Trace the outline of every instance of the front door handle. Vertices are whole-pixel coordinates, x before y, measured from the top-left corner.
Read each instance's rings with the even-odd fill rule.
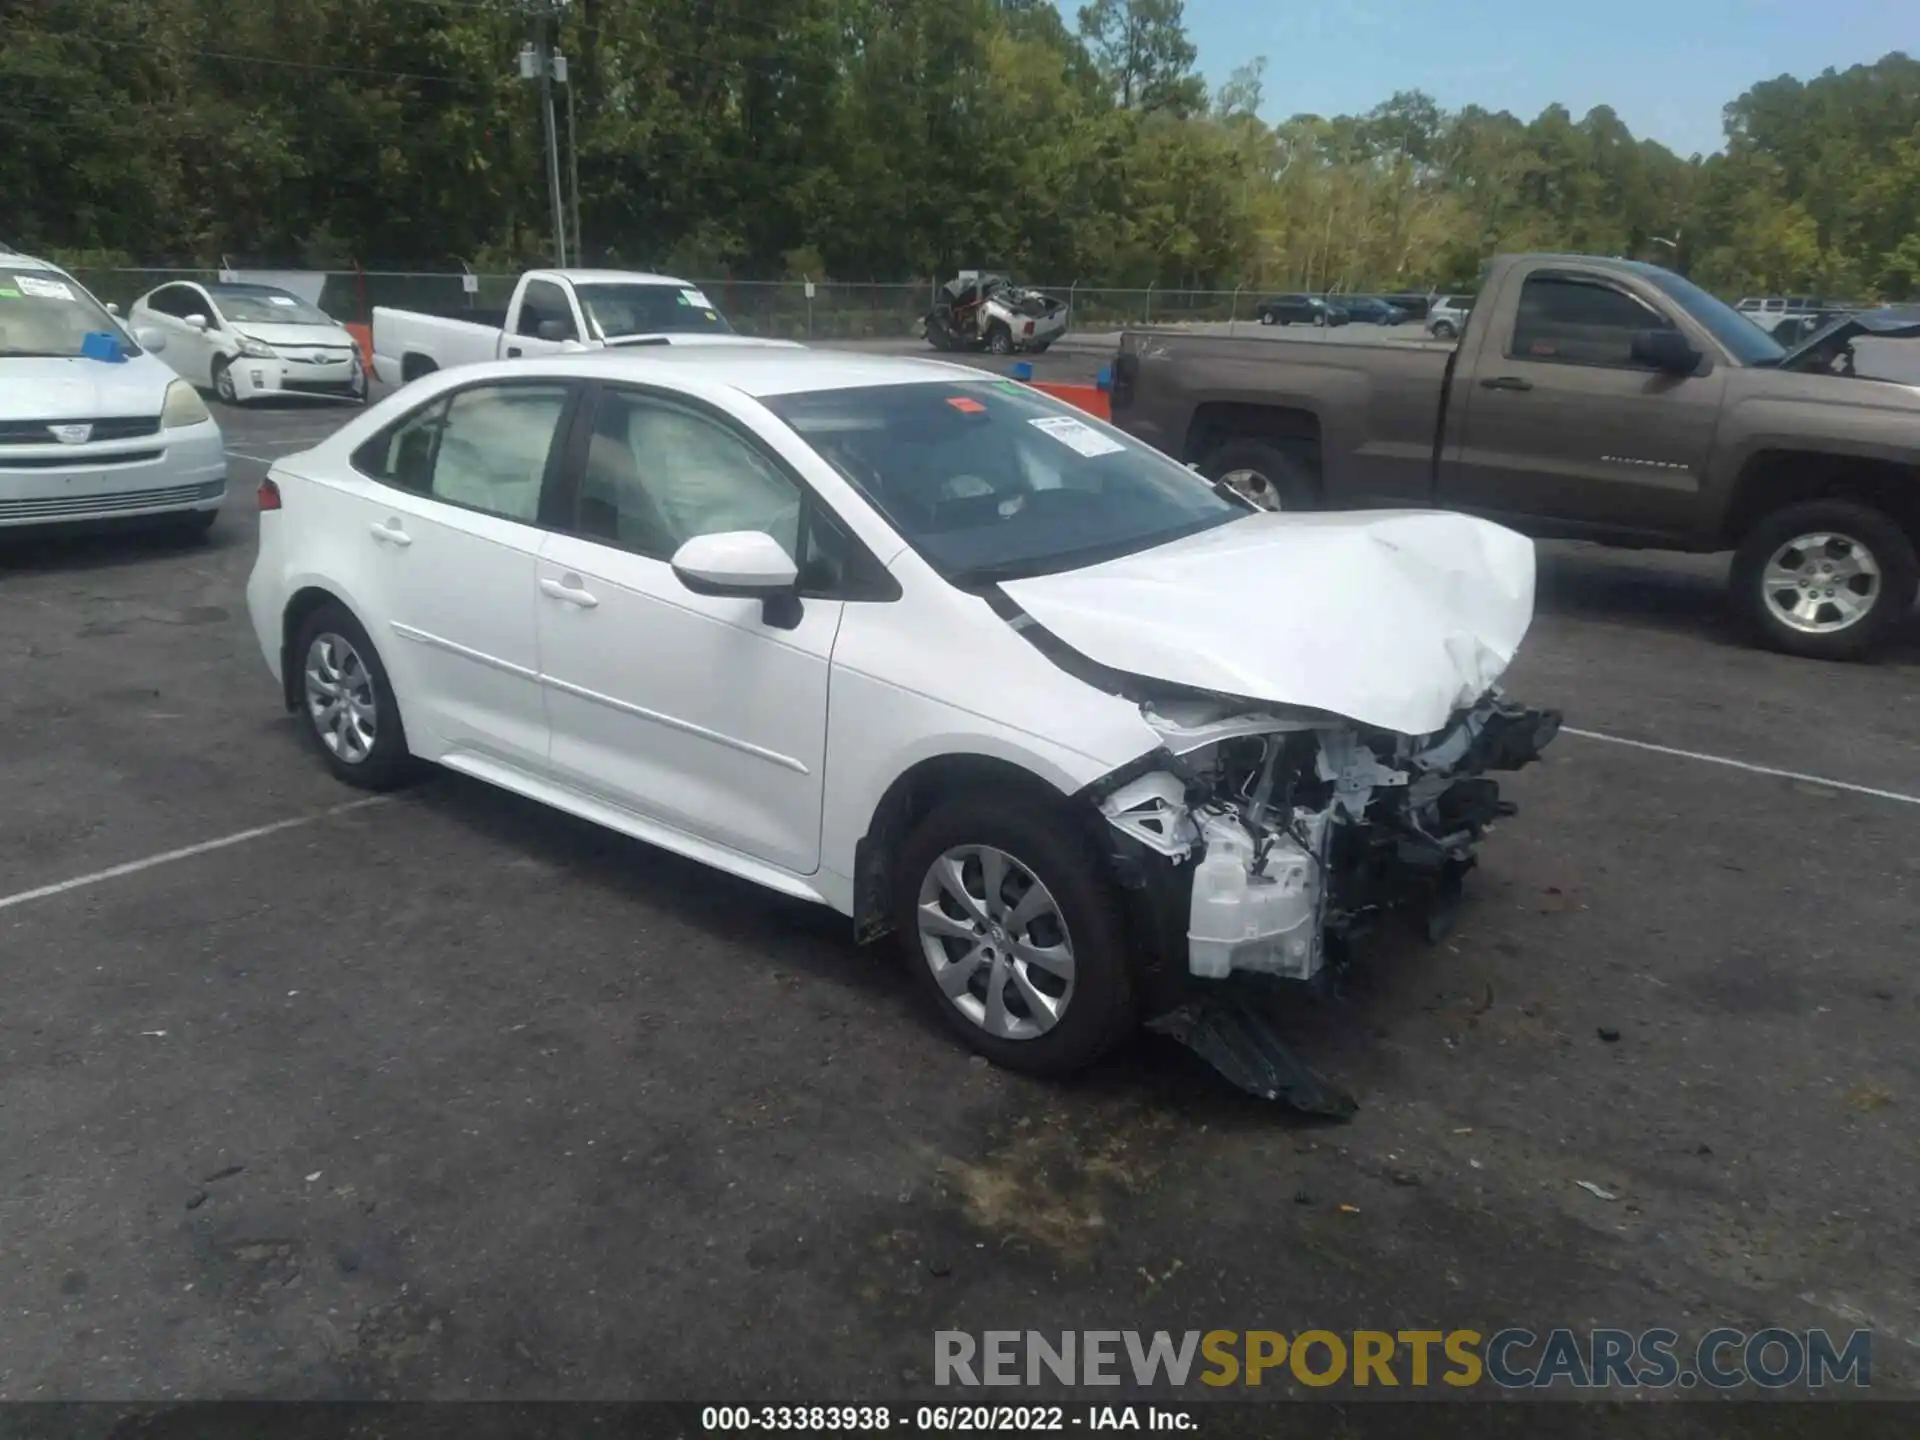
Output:
[[[1482,387],[1491,390],[1500,390],[1521,392],[1530,391],[1533,387],[1532,382],[1517,376],[1495,376],[1482,379],[1480,383]]]
[[[410,546],[413,540],[401,529],[398,519],[392,519],[385,523],[374,522],[369,525],[370,532],[377,541],[403,548]]]
[[[543,577],[538,583],[543,594],[584,609],[590,609],[598,606],[599,600],[584,588],[583,583],[578,575],[568,574],[562,581]]]
[[[506,351],[507,358],[520,358],[522,355],[522,348],[517,346],[509,346]]]

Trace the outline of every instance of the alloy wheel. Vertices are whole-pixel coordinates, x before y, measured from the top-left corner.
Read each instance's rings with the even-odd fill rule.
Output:
[[[1062,1020],[1073,997],[1075,970],[1073,945],[1061,907],[1037,875],[1013,855],[988,845],[963,845],[948,849],[934,861],[922,881],[917,899],[917,925],[923,955],[941,991],[960,1013],[989,1035],[1006,1040],[1031,1040],[1049,1032]]]
[[[1881,566],[1865,544],[1847,535],[1816,531],[1794,537],[1777,549],[1762,573],[1763,596],[1769,611],[1783,625],[1802,634],[1832,634],[1852,627],[1872,611],[1881,593]]]
[[[371,673],[351,642],[337,633],[325,632],[315,637],[308,649],[304,671],[304,687],[308,716],[326,749],[347,765],[366,761],[378,738],[378,707]]]

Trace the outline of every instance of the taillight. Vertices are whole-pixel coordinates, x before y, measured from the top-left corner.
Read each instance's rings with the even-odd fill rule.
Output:
[[[259,511],[279,511],[282,507],[282,497],[277,483],[270,477],[262,480],[256,492]]]
[[[1024,323],[1024,334],[1030,336],[1035,333],[1035,321],[1029,320]]]

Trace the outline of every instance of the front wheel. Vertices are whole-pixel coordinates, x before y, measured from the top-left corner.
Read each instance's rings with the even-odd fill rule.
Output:
[[[1435,339],[1447,340],[1455,338],[1456,332],[1454,327],[1451,323],[1442,321],[1433,324],[1431,332]]]
[[[1065,819],[1028,800],[955,799],[941,804],[916,827],[897,856],[895,875],[895,924],[923,994],[964,1044],[999,1065],[1031,1074],[1062,1074],[1086,1067],[1132,1031],[1135,1023],[1133,972],[1116,895],[1091,846]]]
[[[238,405],[236,385],[232,376],[230,363],[223,357],[213,361],[211,376],[215,393],[221,401],[229,405]]]
[[[1275,318],[1270,312],[1262,312],[1259,317],[1259,323],[1265,326],[1270,326],[1276,323]]]
[[[1868,505],[1842,500],[1817,500],[1791,505],[1760,518],[1740,544],[1732,566],[1733,597],[1765,646],[1816,660],[1861,660],[1910,614],[1920,587],[1920,562],[1911,539],[1888,515]]]
[[[990,332],[988,340],[988,350],[996,356],[1012,355],[1015,347],[1011,331],[1003,325],[996,325]]]
[[[1313,508],[1318,488],[1310,466],[1278,445],[1263,441],[1241,440],[1228,442],[1211,453],[1200,464],[1201,473],[1211,480],[1233,490],[1263,510],[1301,510]]]

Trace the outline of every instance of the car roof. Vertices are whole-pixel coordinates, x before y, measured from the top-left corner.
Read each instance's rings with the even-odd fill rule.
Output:
[[[519,374],[546,369],[586,377],[661,383],[673,387],[677,381],[730,389],[756,399],[798,393],[908,384],[991,380],[998,377],[973,367],[928,359],[780,346],[683,344],[674,346],[621,347],[502,363],[500,373]]]
[[[56,265],[19,252],[8,250],[0,250],[0,263],[16,271],[42,270],[66,273]]]

